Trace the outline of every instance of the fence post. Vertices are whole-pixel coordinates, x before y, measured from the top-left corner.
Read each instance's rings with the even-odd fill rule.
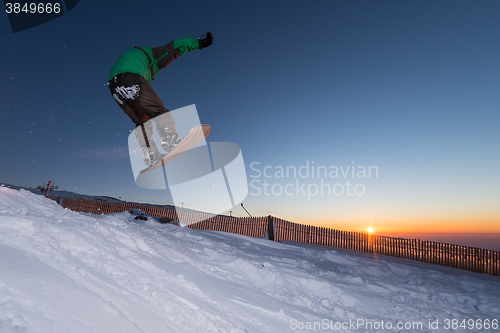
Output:
[[[271,215],[269,215],[268,218],[268,239],[272,241],[274,241],[274,234],[273,219]]]

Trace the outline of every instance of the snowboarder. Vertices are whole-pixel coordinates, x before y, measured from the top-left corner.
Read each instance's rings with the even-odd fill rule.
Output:
[[[167,153],[177,146],[181,140],[179,137],[172,117],[150,84],[159,72],[184,53],[210,46],[213,42],[213,35],[209,32],[198,39],[190,38],[176,39],[165,45],[157,48],[145,47],[136,47],[123,53],[114,64],[108,77],[108,85],[113,97],[120,107],[131,119],[136,125],[135,133],[144,155],[144,162],[149,168],[166,155],[160,153],[153,139],[153,129],[151,119],[156,118],[156,127],[161,140],[161,146]]]

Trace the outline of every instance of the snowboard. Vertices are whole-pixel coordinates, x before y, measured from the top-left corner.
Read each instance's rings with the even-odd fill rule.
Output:
[[[204,125],[199,125],[192,128],[175,148],[168,153],[165,157],[150,167],[140,171],[140,174],[159,168],[178,157],[199,143],[207,137],[210,133],[211,129],[209,125],[203,124]]]

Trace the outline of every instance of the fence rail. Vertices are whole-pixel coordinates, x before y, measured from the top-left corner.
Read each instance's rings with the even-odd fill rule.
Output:
[[[405,239],[372,235],[361,233],[344,231],[295,223],[271,216],[263,217],[251,217],[243,218],[223,216],[215,216],[199,212],[183,211],[162,207],[129,203],[114,203],[78,198],[49,197],[59,203],[64,207],[72,210],[97,214],[115,213],[133,209],[139,209],[152,216],[163,217],[178,220],[178,214],[182,214],[182,221],[188,221],[189,228],[222,231],[260,238],[268,238],[278,242],[283,240],[303,242],[402,258],[462,269],[470,271],[500,276],[500,252],[471,247],[411,239]]]

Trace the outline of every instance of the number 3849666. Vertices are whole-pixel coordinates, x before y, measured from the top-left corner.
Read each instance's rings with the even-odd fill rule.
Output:
[[[41,14],[45,13],[49,14],[54,13],[60,13],[61,9],[60,3],[28,3],[21,4],[19,3],[6,3],[6,13],[9,14],[13,13],[16,14],[24,13],[29,14],[29,13],[34,14],[36,13]]]

